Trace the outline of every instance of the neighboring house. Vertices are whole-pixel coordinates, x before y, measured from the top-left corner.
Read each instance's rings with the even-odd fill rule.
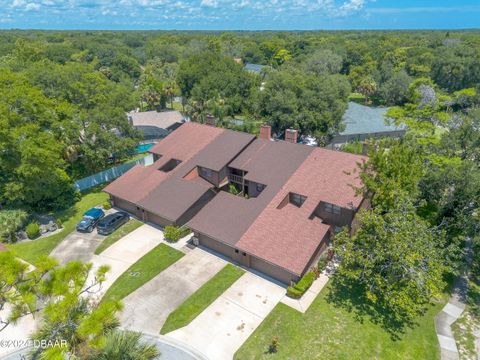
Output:
[[[385,116],[388,110],[386,107],[371,107],[358,104],[354,102],[350,102],[347,110],[343,117],[343,121],[346,126],[345,130],[343,131],[333,139],[330,146],[338,145],[349,142],[356,141],[362,141],[370,138],[393,137],[400,137],[404,136],[406,131],[405,126],[397,126],[394,124],[389,124],[385,122]]]
[[[4,244],[0,243],[0,252],[6,251],[8,250],[6,246]]]
[[[248,134],[188,122],[150,150],[157,161],[150,167],[137,166],[105,188],[116,206],[128,211],[143,219],[164,226],[169,224],[186,225],[193,230],[195,243],[214,250],[243,265],[264,273],[286,284],[297,280],[317,262],[319,257],[326,249],[334,232],[343,226],[354,226],[355,215],[360,208],[370,206],[367,200],[356,194],[355,188],[361,185],[357,170],[358,163],[367,159],[361,156],[296,144],[296,131],[290,131],[286,138],[290,141],[270,141],[270,127],[263,126],[258,138]],[[234,195],[227,191],[233,185],[241,194]]]
[[[142,132],[144,140],[158,140],[164,138],[172,131],[179,127],[185,120],[184,116],[180,112],[172,110],[167,111],[155,111],[139,112],[133,111],[127,114],[130,124]]]

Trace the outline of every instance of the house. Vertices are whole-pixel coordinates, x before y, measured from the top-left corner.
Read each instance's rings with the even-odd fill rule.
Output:
[[[144,140],[158,140],[166,137],[169,133],[177,128],[185,122],[185,117],[178,111],[169,110],[165,111],[153,111],[141,112],[133,111],[127,114],[130,124],[134,127],[142,132]]]
[[[0,252],[7,251],[8,249],[4,244],[0,243]]]
[[[357,169],[360,162],[365,161],[366,157],[296,144],[296,131],[289,131],[285,138],[289,141],[271,141],[271,128],[263,125],[258,138],[248,134],[187,122],[151,149],[155,160],[154,165],[147,167],[137,166],[105,188],[116,206],[128,211],[145,220],[164,226],[169,224],[186,225],[193,230],[195,243],[213,250],[244,266],[254,269],[287,284],[296,281],[317,262],[319,257],[326,249],[335,231],[344,226],[352,226],[357,212],[360,208],[369,206],[368,201],[356,193],[355,188],[361,186]],[[229,191],[233,187],[237,188],[235,192]]]
[[[349,102],[347,110],[342,118],[346,129],[333,138],[330,147],[354,141],[363,141],[370,138],[393,137],[401,137],[405,135],[406,129],[403,125],[399,126],[392,124],[386,123],[385,118],[388,108],[384,107],[371,107],[355,103],[356,102]]]

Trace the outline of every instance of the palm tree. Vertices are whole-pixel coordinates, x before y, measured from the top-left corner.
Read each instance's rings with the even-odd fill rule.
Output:
[[[143,342],[141,338],[141,333],[129,331],[125,331],[113,330],[106,337],[105,345],[101,349],[95,356],[91,357],[91,360],[152,360],[157,358],[160,356],[160,352],[155,345]]]
[[[177,93],[178,91],[178,87],[175,81],[174,80],[170,80],[166,82],[163,89],[165,96],[167,96],[170,100],[170,106],[173,110],[173,103],[174,97]]]

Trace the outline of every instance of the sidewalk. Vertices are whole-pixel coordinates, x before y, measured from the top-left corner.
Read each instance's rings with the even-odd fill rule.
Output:
[[[465,245],[465,256],[466,264],[465,268],[462,272],[454,281],[454,289],[451,297],[441,312],[438,313],[435,319],[435,327],[441,351],[441,360],[459,360],[459,353],[456,344],[456,342],[451,329],[451,325],[460,317],[465,309],[467,296],[468,270],[472,260],[472,246],[470,238]]]

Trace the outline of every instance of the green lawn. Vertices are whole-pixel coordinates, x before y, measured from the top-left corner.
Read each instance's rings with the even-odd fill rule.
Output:
[[[224,268],[188,298],[175,310],[171,313],[169,315],[160,332],[162,335],[185,326],[191,322],[237,280],[244,274],[243,270],[228,263]]]
[[[426,314],[418,320],[417,326],[407,329],[398,340],[392,339],[391,335],[379,325],[375,324],[366,317],[359,319],[354,314],[343,307],[338,307],[327,301],[329,283],[313,303],[304,315],[280,302],[269,315],[236,353],[234,358],[238,360],[261,359],[293,359],[297,360],[326,359],[363,359],[387,359],[416,360],[439,359],[439,350],[438,343],[434,328],[434,317],[443,306],[443,301],[431,306]],[[274,338],[278,339],[278,352],[274,354],[268,354],[268,348]]]
[[[85,212],[89,209],[103,203],[108,199],[108,194],[101,192],[99,188],[96,189],[84,194],[81,199],[73,206],[66,210],[52,214],[54,217],[62,220],[63,227],[62,231],[56,234],[36,240],[9,245],[9,248],[16,253],[18,257],[34,265],[41,256],[48,256],[53,249],[70,233],[75,230],[75,226],[80,220]]]
[[[183,253],[165,244],[160,244],[141,258],[123,273],[113,284],[107,291],[103,299],[111,299],[120,300],[122,299],[137,289],[184,256]]]
[[[95,249],[95,254],[98,255],[110,246],[122,238],[126,235],[143,225],[142,222],[135,219],[130,219],[129,222],[124,225],[115,231],[103,240],[101,244]]]

